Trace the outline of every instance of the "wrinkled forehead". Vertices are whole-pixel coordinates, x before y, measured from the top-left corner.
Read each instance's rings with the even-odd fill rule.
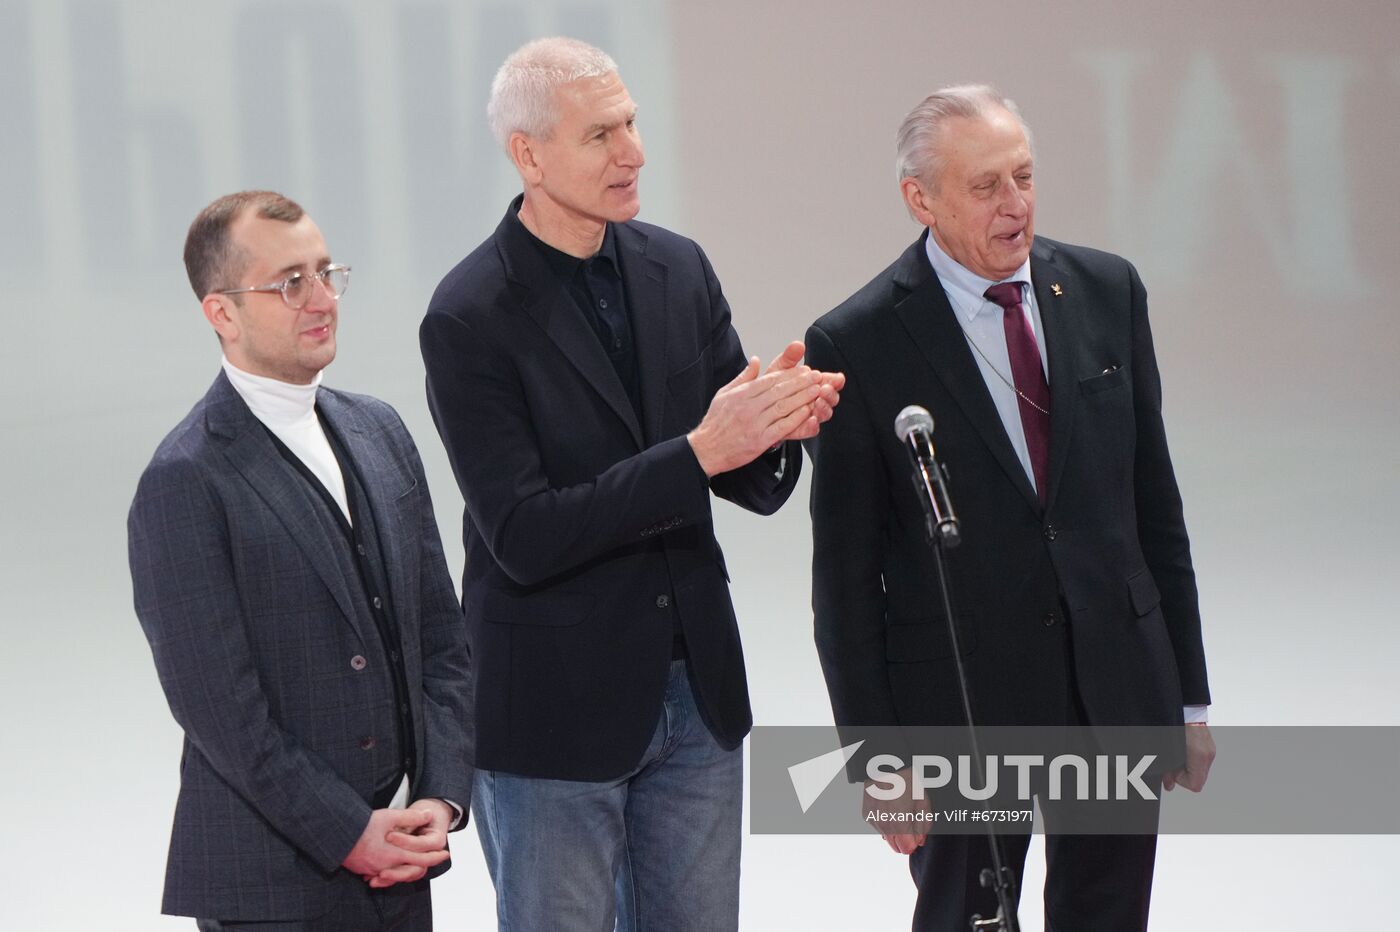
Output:
[[[997,110],[977,117],[958,117],[950,119],[940,140],[940,147],[949,167],[966,172],[1016,168],[1031,162],[1032,154],[1029,143],[1019,120],[1007,110]]]
[[[560,85],[556,90],[556,102],[559,108],[560,124],[577,125],[587,125],[596,124],[609,125],[629,119],[637,107],[616,71],[603,75],[582,78]]]

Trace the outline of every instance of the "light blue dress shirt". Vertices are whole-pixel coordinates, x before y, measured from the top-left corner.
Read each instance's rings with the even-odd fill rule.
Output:
[[[999,282],[982,278],[943,253],[931,232],[926,239],[926,251],[930,262],[953,308],[1012,446],[1031,485],[1038,492],[1027,446],[1005,338],[1003,307],[985,298],[985,290]],[[1043,328],[1031,281],[1029,258],[1016,272],[1001,281],[1022,282],[1022,303],[1029,317],[1041,359],[1043,372],[1049,373]]]

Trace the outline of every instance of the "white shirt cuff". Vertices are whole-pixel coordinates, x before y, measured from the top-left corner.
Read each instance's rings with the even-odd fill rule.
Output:
[[[454,801],[447,799],[441,799],[454,811],[454,816],[449,826],[449,831],[455,830],[461,823],[465,814],[463,808]]]
[[[781,441],[767,452],[771,453],[782,451],[781,452],[778,465],[774,473],[774,477],[775,481],[781,481],[785,473],[787,464],[787,445],[786,441]]]

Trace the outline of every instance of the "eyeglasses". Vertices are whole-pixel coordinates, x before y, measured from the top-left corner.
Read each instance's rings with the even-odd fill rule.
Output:
[[[299,272],[293,273],[281,282],[252,287],[225,289],[214,293],[225,295],[244,293],[280,293],[283,301],[290,309],[299,310],[305,307],[311,298],[315,286],[314,282],[318,280],[333,299],[338,299],[346,290],[351,269],[349,266],[332,264],[309,276]]]

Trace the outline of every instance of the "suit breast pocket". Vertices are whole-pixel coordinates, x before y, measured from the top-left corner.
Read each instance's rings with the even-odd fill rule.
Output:
[[[1105,368],[1103,372],[1080,379],[1079,384],[1081,395],[1093,395],[1120,387],[1127,384],[1127,369],[1116,364]]]
[[[668,393],[673,403],[677,403],[689,414],[698,413],[708,407],[713,354],[713,346],[706,346],[695,359],[669,374],[666,381]]]

